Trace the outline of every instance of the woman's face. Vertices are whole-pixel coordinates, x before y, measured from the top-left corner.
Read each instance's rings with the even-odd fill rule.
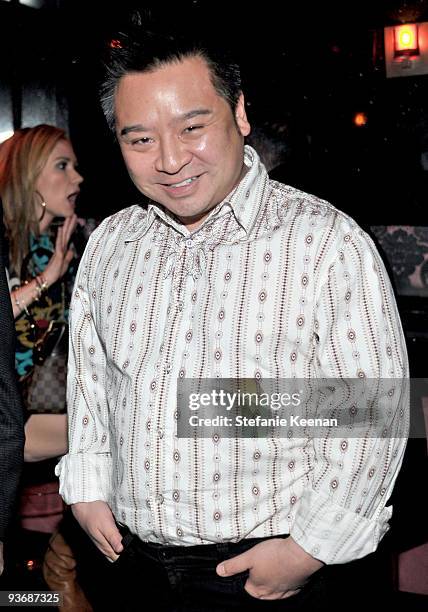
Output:
[[[61,139],[56,145],[52,151],[48,159],[46,164],[36,182],[36,189],[43,199],[46,204],[45,213],[43,217],[43,225],[45,229],[55,217],[71,217],[74,213],[76,199],[80,190],[79,186],[83,179],[76,169],[77,160],[70,142],[65,139]],[[39,203],[37,205],[36,216],[40,218],[43,211]]]

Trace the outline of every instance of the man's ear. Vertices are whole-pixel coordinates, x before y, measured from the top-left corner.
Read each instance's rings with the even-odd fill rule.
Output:
[[[248,136],[251,130],[251,127],[248,121],[245,108],[245,103],[244,96],[241,92],[235,110],[235,119],[239,130],[242,136]]]

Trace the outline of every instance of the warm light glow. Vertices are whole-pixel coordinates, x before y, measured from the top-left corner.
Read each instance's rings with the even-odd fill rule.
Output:
[[[405,25],[394,27],[394,48],[396,56],[410,55],[419,55],[418,34],[418,24],[405,24]]]
[[[112,39],[110,42],[110,47],[113,48],[122,48],[122,44],[120,40],[118,39]]]
[[[354,115],[353,121],[354,123],[357,127],[361,127],[367,124],[368,120],[368,119],[367,115],[363,112],[359,112]]]
[[[409,48],[411,46],[412,38],[410,32],[406,30],[406,31],[401,32],[399,36],[400,44],[401,46],[405,48]]]
[[[29,570],[33,570],[35,565],[35,562],[32,560],[28,560],[26,563],[27,569]]]

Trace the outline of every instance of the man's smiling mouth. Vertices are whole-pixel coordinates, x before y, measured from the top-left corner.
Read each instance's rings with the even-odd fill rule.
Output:
[[[200,175],[198,176],[194,176],[177,183],[165,184],[164,185],[165,187],[172,188],[176,188],[185,186],[190,184],[194,181],[198,179]]]

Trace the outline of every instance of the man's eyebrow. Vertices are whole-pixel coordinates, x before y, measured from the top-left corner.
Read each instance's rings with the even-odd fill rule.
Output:
[[[144,132],[149,130],[140,124],[137,124],[132,126],[127,126],[121,129],[120,134],[122,137],[130,132]]]
[[[181,115],[177,117],[178,121],[188,120],[198,116],[212,114],[212,110],[204,108],[198,108],[200,109],[195,109]],[[135,125],[123,127],[120,131],[120,135],[124,136],[131,132],[146,132],[150,130],[141,124],[137,124]]]
[[[211,110],[204,108],[198,108],[200,109],[195,109],[188,112],[180,116],[179,115],[179,120],[188,120],[201,115],[207,115],[212,114],[212,110]]]

